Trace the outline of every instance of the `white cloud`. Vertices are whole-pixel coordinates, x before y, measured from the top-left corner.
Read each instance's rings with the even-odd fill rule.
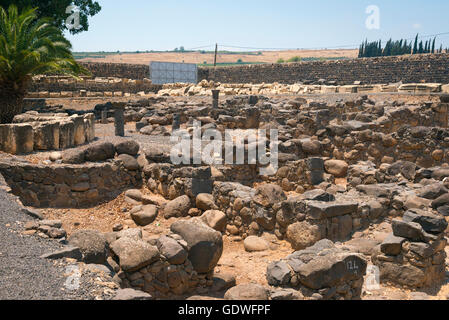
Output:
[[[415,29],[419,29],[423,26],[419,23],[415,23],[414,25],[413,23],[413,28]]]

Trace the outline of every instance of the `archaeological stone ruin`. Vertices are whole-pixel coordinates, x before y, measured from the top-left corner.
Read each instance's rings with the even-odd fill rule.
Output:
[[[43,254],[42,259],[74,264],[85,270],[103,270],[103,290],[99,297],[118,300],[139,299],[324,300],[412,299],[417,296],[432,299],[447,299],[447,244],[449,208],[449,76],[449,54],[405,58],[381,58],[346,61],[217,68],[212,76],[204,67],[199,69],[199,84],[152,85],[145,65],[85,64],[93,73],[93,78],[74,81],[55,76],[35,78],[26,100],[26,110],[10,124],[0,125],[0,170],[2,188],[13,196],[30,219],[18,230],[25,236],[60,242],[62,249]],[[182,136],[187,153],[178,148]],[[204,140],[195,144],[197,134]]]

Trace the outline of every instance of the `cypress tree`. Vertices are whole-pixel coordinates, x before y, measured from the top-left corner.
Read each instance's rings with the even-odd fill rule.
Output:
[[[418,33],[415,38],[414,46],[413,48],[413,52],[414,54],[418,53]]]

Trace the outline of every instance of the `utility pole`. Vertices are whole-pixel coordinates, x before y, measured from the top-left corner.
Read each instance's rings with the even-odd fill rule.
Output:
[[[217,59],[218,45],[216,42],[215,50],[214,63],[214,67],[216,67]]]

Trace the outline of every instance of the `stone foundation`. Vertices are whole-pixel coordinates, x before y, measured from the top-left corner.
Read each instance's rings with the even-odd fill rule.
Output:
[[[84,143],[93,141],[95,138],[95,119],[93,114],[88,114],[81,116],[76,115],[70,116],[66,114],[39,114],[36,112],[31,111],[24,114],[19,115],[14,118],[14,123],[10,124],[0,125],[0,150],[12,154],[19,154],[30,153],[34,151],[43,151],[64,149],[84,144]]]
[[[22,202],[27,206],[42,207],[76,208],[96,205],[104,201],[113,199],[122,192],[131,188],[140,187],[142,183],[141,172],[126,170],[121,162],[116,161],[109,163],[93,163],[82,165],[74,165],[56,164],[50,166],[3,160],[0,164],[0,172],[3,176],[15,195],[19,196]]]
[[[373,254],[372,259],[373,263],[380,268],[380,281],[398,286],[402,286],[414,289],[429,287],[442,284],[446,276],[446,254],[445,249],[447,242],[444,236],[444,232],[448,224],[444,218],[422,210],[414,209],[406,212],[402,220],[400,219],[393,220],[393,234],[390,235]]]
[[[214,283],[213,279],[214,269],[222,254],[223,244],[221,234],[206,225],[200,220],[191,220],[181,220],[174,223],[171,227],[171,233],[166,236],[159,236],[143,241],[141,231],[137,229],[128,229],[113,236],[117,238],[110,244],[112,252],[112,259],[111,263],[117,269],[117,280],[123,288],[132,288],[144,291],[150,294],[155,298],[165,298],[183,295],[189,293],[206,293]]]
[[[353,253],[342,249],[338,249],[330,240],[321,240],[314,245],[303,250],[294,252],[285,259],[271,263],[267,268],[267,280],[269,284],[276,287],[293,288],[301,292],[304,297],[319,300],[359,300],[361,296],[364,279],[363,278],[366,272],[367,263],[362,254]]]

